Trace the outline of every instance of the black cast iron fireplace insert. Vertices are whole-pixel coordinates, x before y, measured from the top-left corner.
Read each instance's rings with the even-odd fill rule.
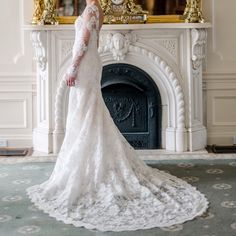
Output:
[[[115,123],[128,142],[136,149],[157,149],[161,148],[161,133],[162,105],[159,91],[155,83],[149,75],[138,67],[128,64],[116,63],[118,64],[111,64],[104,66],[103,71],[101,84],[102,88],[102,94],[105,102]]]

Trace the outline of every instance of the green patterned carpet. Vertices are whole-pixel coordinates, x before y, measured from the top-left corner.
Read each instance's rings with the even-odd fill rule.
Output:
[[[172,174],[184,179],[193,185],[198,187],[198,189],[206,195],[210,202],[210,208],[208,213],[184,224],[166,228],[155,228],[147,230],[143,230],[124,232],[101,232],[94,230],[88,230],[84,228],[77,228],[71,225],[66,225],[62,222],[58,222],[53,218],[35,208],[27,197],[25,191],[26,187],[42,182],[48,178],[52,170],[54,163],[52,162],[21,163],[15,164],[0,164],[0,236],[17,236],[24,235],[47,236],[100,236],[104,235],[109,236],[115,235],[124,236],[163,236],[167,235],[176,236],[231,236],[236,235],[236,160],[196,160],[186,161],[172,160],[170,161],[147,161],[146,163],[152,166],[169,172]]]

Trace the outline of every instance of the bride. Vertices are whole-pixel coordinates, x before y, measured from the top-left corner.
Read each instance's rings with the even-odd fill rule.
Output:
[[[126,140],[115,125],[103,100],[100,83],[102,71],[102,63],[97,50],[99,33],[103,20],[103,13],[98,0],[86,0],[87,4],[82,14],[75,20],[75,39],[71,66],[69,67],[65,77],[66,82],[70,89],[68,111],[65,136],[53,171],[49,179],[43,183],[32,186],[27,189],[27,193],[32,201],[37,207],[58,220],[68,224],[72,224],[77,227],[84,227],[88,229],[96,229],[102,231],[121,231],[143,229],[158,227],[166,227],[185,222],[203,214],[208,207],[208,200],[197,189],[186,182],[172,175],[146,165],[137,155],[134,149]]]

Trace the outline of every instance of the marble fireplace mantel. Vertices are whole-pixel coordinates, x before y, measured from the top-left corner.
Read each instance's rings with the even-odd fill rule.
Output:
[[[119,63],[125,63],[135,65],[150,75],[159,89],[161,96],[163,113],[162,122],[162,145],[163,149],[176,152],[195,151],[204,149],[206,142],[207,132],[203,122],[202,73],[202,69],[205,58],[205,48],[207,40],[207,29],[212,26],[208,23],[201,24],[173,23],[160,23],[156,24],[151,24],[103,25],[100,36],[99,51],[104,65]],[[33,142],[34,150],[40,152],[56,154],[59,150],[64,137],[64,133],[67,105],[68,89],[62,81],[63,76],[71,60],[71,54],[74,38],[74,25],[40,26],[26,25],[23,29],[31,31],[31,38],[35,52],[35,59],[37,63],[37,125],[33,132]]]

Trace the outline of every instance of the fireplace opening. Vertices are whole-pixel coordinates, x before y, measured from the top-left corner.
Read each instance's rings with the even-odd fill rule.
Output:
[[[136,149],[156,149],[161,148],[161,143],[162,105],[159,91],[155,83],[152,79],[146,72],[135,66],[128,64],[118,63],[105,66],[104,65],[101,83],[103,99],[114,121],[118,128],[130,144]]]

